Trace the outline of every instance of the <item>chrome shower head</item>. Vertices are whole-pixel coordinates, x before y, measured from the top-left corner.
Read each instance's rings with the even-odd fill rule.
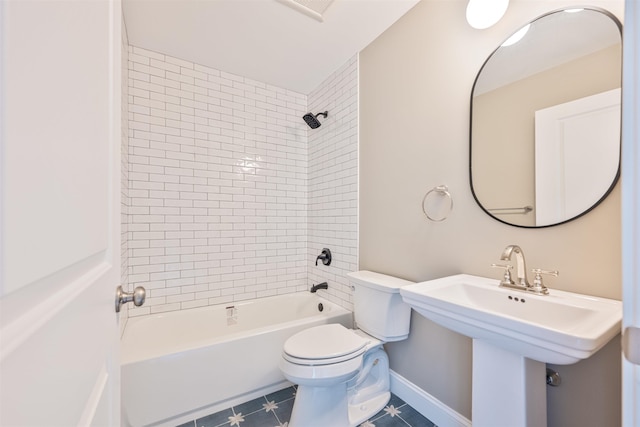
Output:
[[[313,115],[312,113],[308,113],[303,116],[303,118],[308,125],[311,129],[315,129],[322,125],[321,124],[318,120],[317,117],[321,115],[323,115],[325,119],[328,115],[328,111],[326,111]]]

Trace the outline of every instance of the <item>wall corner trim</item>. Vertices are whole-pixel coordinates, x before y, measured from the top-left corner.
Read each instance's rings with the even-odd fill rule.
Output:
[[[390,379],[391,391],[439,427],[471,427],[471,421],[443,403],[436,398],[392,370],[390,370]]]

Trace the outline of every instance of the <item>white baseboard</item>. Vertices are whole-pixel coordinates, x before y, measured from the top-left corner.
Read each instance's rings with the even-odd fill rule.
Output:
[[[471,421],[443,403],[436,398],[395,372],[390,369],[390,382],[391,392],[403,400],[439,427],[471,427]]]

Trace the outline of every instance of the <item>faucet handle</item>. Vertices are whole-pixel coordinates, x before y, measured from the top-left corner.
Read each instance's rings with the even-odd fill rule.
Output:
[[[320,255],[316,258],[315,265],[317,266],[318,264],[318,260],[321,260],[323,265],[328,266],[330,265],[332,260],[332,256],[331,251],[327,248],[323,248]]]
[[[548,294],[548,289],[543,283],[542,276],[543,274],[558,277],[560,271],[554,270],[544,270],[537,268],[531,270],[535,275],[532,286],[529,290],[537,294],[544,294],[544,295]]]
[[[495,264],[491,264],[491,267],[504,269],[504,275],[502,280],[500,284],[503,285],[514,285],[514,283],[512,279],[511,278],[511,274],[510,270],[513,269],[513,265],[497,264],[493,263]]]
[[[557,277],[559,276],[559,271],[557,270],[545,270],[537,268],[534,268],[530,271],[536,275],[536,277],[537,277],[543,274],[550,275]]]

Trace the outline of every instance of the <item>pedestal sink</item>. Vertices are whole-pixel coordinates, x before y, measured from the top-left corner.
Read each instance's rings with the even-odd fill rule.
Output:
[[[622,302],[551,289],[549,295],[536,295],[521,291],[500,288],[498,280],[463,274],[404,286],[400,291],[404,301],[420,314],[440,325],[473,339],[472,420],[474,427],[546,426],[546,404],[545,363],[571,364],[591,356],[621,331]]]

